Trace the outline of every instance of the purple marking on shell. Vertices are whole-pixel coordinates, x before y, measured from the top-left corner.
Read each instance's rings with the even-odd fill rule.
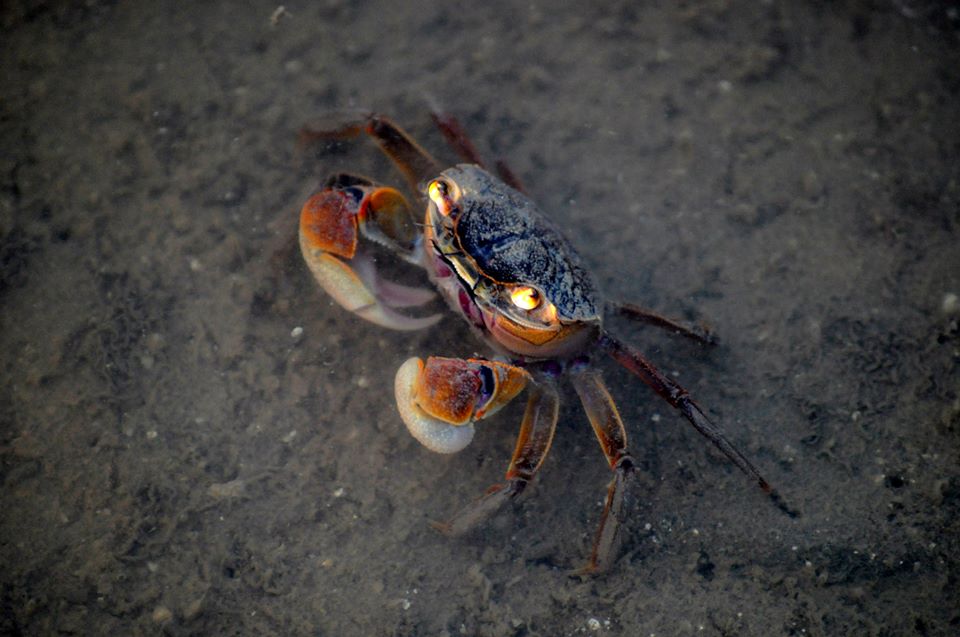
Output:
[[[476,410],[483,409],[493,396],[496,384],[493,370],[486,366],[480,365],[479,374],[481,382],[481,391],[479,400],[476,406]]]
[[[452,276],[453,272],[439,257],[435,257],[434,262],[434,272],[438,278],[447,278]]]
[[[482,314],[472,300],[465,290],[461,289],[458,292],[458,299],[461,310],[463,314],[471,323],[480,328],[485,328]]]

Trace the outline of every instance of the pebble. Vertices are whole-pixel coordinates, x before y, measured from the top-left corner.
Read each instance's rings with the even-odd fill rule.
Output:
[[[189,603],[183,610],[183,617],[185,621],[189,621],[199,616],[203,609],[203,598],[198,598]]]
[[[942,300],[941,308],[944,314],[951,316],[956,314],[960,314],[960,297],[955,293],[950,292],[945,294]]]

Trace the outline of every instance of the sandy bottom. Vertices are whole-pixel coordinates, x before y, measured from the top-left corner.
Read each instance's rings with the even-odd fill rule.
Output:
[[[401,8],[402,3],[328,1],[242,8],[236,3],[5,3],[0,13],[0,377],[0,634],[334,635],[956,635],[958,630],[960,367],[959,15],[936,2],[826,3],[766,2],[606,3],[560,9],[543,2]],[[640,470],[630,488],[621,556],[609,574],[585,582],[567,576],[588,554],[610,472],[569,386],[553,451],[529,493],[475,533],[451,540],[429,529],[503,476],[522,415],[522,400],[482,425],[471,447],[450,458],[425,452],[404,430],[391,395],[394,372],[408,356],[483,354],[482,347],[455,316],[424,332],[394,333],[358,320],[323,296],[294,249],[298,206],[326,174],[343,169],[402,185],[402,179],[366,140],[298,151],[295,133],[306,122],[351,109],[374,109],[394,116],[443,161],[455,161],[428,119],[432,105],[458,114],[485,156],[507,158],[534,198],[571,237],[608,295],[713,325],[722,343],[711,349],[618,319],[609,325],[687,387],[801,515],[786,516],[639,380],[597,356],[623,416]]]

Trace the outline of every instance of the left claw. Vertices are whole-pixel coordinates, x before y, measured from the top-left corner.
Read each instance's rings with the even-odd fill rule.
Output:
[[[461,450],[469,444],[474,434],[473,422],[493,414],[523,390],[530,378],[525,370],[508,364],[478,359],[461,359],[430,357],[425,364],[418,358],[410,358],[398,369],[395,380],[395,390],[398,409],[410,433],[427,448],[438,453],[454,453]]]
[[[400,330],[417,330],[433,325],[443,317],[439,314],[416,319],[396,312],[393,308],[418,306],[432,299],[434,294],[426,289],[403,286],[380,278],[369,253],[359,241],[361,236],[381,244],[411,259],[415,258],[413,244],[416,233],[407,201],[399,192],[391,188],[377,186],[364,178],[337,174],[328,183],[326,188],[310,197],[301,210],[299,237],[302,254],[316,280],[337,303],[367,320],[388,328]]]

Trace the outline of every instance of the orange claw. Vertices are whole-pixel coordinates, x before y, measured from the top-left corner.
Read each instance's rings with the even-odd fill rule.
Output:
[[[443,453],[454,453],[464,448],[472,439],[474,432],[473,423],[494,413],[523,390],[530,378],[525,370],[508,364],[478,359],[462,359],[430,357],[425,364],[418,358],[408,359],[397,372],[395,383],[396,400],[402,418],[413,436],[432,451]]]
[[[369,321],[391,329],[404,330],[422,329],[436,323],[442,315],[414,318],[396,312],[391,308],[421,305],[434,297],[433,292],[420,288],[411,288],[380,279],[370,257],[359,242],[360,234],[402,254],[409,253],[413,227],[409,206],[401,194],[392,188],[376,187],[366,179],[339,174],[332,179],[326,189],[311,196],[301,209],[299,239],[302,254],[315,279],[339,305]]]
[[[357,215],[353,210],[349,196],[340,190],[326,189],[311,196],[305,203],[301,210],[300,229],[301,238],[310,246],[350,260],[355,254],[357,243]]]

